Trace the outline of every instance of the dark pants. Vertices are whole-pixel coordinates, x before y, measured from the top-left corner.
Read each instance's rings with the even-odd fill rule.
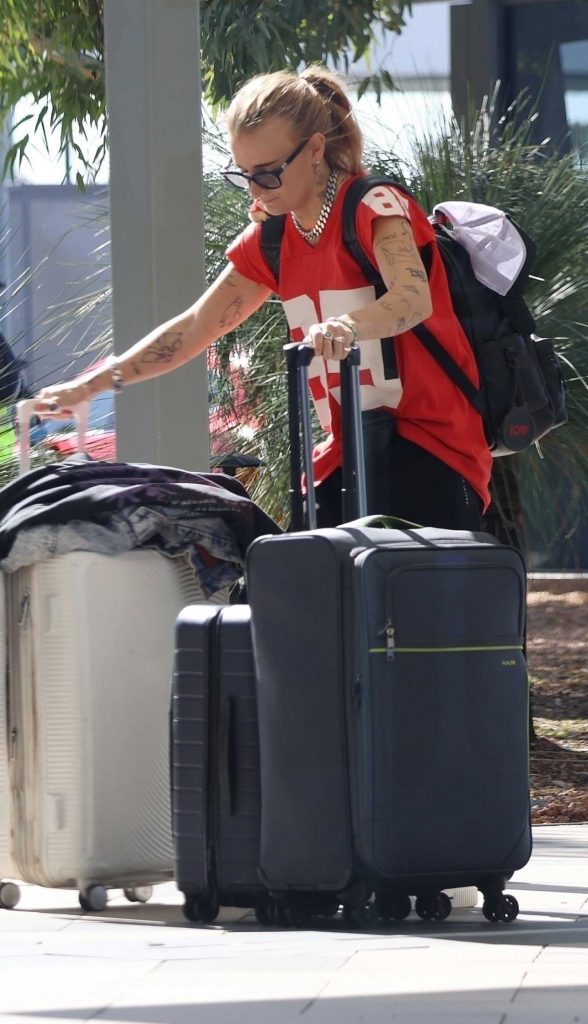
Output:
[[[363,415],[368,514],[379,514],[398,517],[418,525],[460,530],[481,530],[482,501],[478,494],[461,475],[421,447],[396,434],[394,418],[386,412],[374,411]],[[342,470],[338,469],[316,489],[318,527],[338,526],[343,520],[341,496]]]

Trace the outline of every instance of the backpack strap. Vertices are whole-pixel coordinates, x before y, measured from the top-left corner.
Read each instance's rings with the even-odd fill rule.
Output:
[[[267,264],[277,281],[279,281],[280,273],[280,261],[281,247],[285,226],[285,215],[278,215],[276,216],[271,216],[266,220],[261,222],[261,230],[260,243],[262,252]]]
[[[482,391],[476,387],[430,330],[421,323],[411,328],[411,332],[417,336],[419,340],[438,364],[479,413],[483,416],[485,411],[482,396]]]
[[[412,194],[407,189],[390,178],[375,176],[365,176],[354,181],[350,186],[345,197],[343,211],[343,239],[346,246],[368,280],[375,285],[377,297],[385,291],[380,273],[365,253],[358,239],[356,229],[356,211],[359,203],[365,194],[378,185],[390,185],[412,198]],[[481,393],[463,371],[445,348],[427,327],[420,324],[411,328],[411,332],[415,335],[447,375],[481,415],[483,408]],[[430,269],[432,252],[429,245],[420,252],[428,277]],[[378,281],[383,289],[378,293]]]
[[[411,194],[405,187],[388,177],[373,175],[369,175],[357,179],[350,185],[345,196],[342,214],[342,235],[345,246],[349,251],[369,282],[377,286],[382,282],[379,270],[371,261],[363,249],[357,236],[356,225],[356,210],[363,197],[372,189],[380,185],[390,185],[411,198]]]

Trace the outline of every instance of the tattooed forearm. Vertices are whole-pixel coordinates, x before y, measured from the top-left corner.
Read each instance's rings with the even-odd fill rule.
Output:
[[[165,332],[147,347],[145,351],[133,361],[133,368],[136,375],[141,375],[140,364],[169,363],[173,361],[177,352],[180,350],[183,344],[183,332]]]

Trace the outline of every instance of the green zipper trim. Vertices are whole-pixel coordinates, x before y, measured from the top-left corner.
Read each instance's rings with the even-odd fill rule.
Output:
[[[388,648],[389,647],[370,648],[368,653],[373,654],[388,653],[389,650],[395,653],[460,653],[481,652],[504,651],[523,651],[522,645],[505,645],[503,646],[483,646],[461,647],[402,647],[396,646]]]

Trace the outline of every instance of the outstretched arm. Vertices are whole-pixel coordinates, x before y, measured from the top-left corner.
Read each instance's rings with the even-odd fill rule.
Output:
[[[103,391],[112,390],[118,380],[119,386],[153,378],[178,368],[202,352],[218,339],[240,325],[252,315],[270,295],[269,289],[244,277],[229,264],[206,291],[189,309],[158,327],[115,359],[100,367],[88,370],[71,381],[44,387],[37,397],[36,411],[41,414],[62,416],[71,412],[73,407]]]

